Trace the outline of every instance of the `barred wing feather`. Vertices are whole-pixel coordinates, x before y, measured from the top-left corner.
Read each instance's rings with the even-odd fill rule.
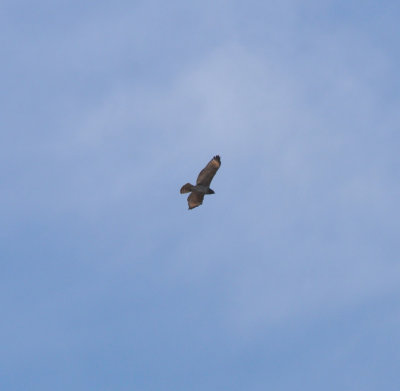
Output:
[[[189,195],[187,199],[188,201],[189,209],[192,209],[202,204],[203,202],[204,197],[204,193],[201,193],[197,191],[192,191],[190,195]]]
[[[213,157],[213,158],[200,173],[197,179],[196,185],[203,185],[209,187],[212,180],[219,168],[221,164],[220,156],[218,155]]]

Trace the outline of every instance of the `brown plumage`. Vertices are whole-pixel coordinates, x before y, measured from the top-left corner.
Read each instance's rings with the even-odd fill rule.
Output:
[[[213,158],[199,174],[195,186],[187,182],[180,190],[180,194],[191,192],[191,193],[188,197],[188,201],[189,209],[192,209],[202,204],[205,194],[214,194],[214,191],[210,188],[210,184],[212,180],[219,168],[221,164],[221,160],[219,155],[213,156]]]

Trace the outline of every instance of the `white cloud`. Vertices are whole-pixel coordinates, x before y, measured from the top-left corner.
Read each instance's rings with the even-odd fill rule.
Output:
[[[92,100],[92,109],[83,111],[77,121],[46,149],[49,155],[57,155],[55,172],[38,180],[50,193],[33,195],[49,209],[48,198],[52,198],[51,212],[73,210],[77,213],[100,213],[103,208],[127,202],[143,211],[156,207],[159,213],[179,195],[176,191],[182,182],[194,179],[197,172],[214,153],[221,153],[223,165],[217,179],[216,195],[222,219],[216,226],[227,234],[221,239],[209,233],[209,216],[197,219],[198,237],[190,239],[190,233],[182,232],[182,241],[176,249],[176,264],[171,263],[172,275],[184,275],[191,280],[208,276],[221,266],[228,269],[234,259],[234,270],[226,282],[228,316],[240,327],[258,328],[270,322],[277,322],[327,307],[356,303],[372,294],[379,294],[395,285],[394,266],[371,255],[378,252],[382,243],[367,242],[367,234],[354,235],[365,228],[351,218],[367,213],[367,227],[379,221],[384,228],[391,223],[390,213],[382,205],[393,205],[398,188],[384,172],[394,161],[394,156],[383,158],[381,150],[373,156],[374,146],[371,142],[363,149],[362,140],[375,140],[375,125],[384,115],[386,128],[390,129],[396,121],[396,112],[383,109],[381,89],[369,81],[387,67],[386,58],[377,50],[365,44],[375,62],[365,63],[365,52],[354,55],[351,50],[357,42],[342,49],[346,36],[327,36],[315,43],[293,64],[285,64],[285,56],[277,50],[267,56],[263,51],[247,48],[239,43],[222,45],[188,62],[173,78],[162,83],[115,82],[101,95]],[[252,248],[250,256],[230,250],[236,234],[244,238],[241,245]],[[211,243],[210,253],[216,252],[218,258],[189,257],[202,251],[203,242]],[[55,185],[49,185],[49,178],[58,178],[62,173],[62,181],[55,179]],[[89,26],[83,42],[91,38]],[[182,209],[186,210],[185,199],[181,197]],[[165,185],[166,192],[160,191],[159,184]],[[116,35],[123,34],[123,24]]]

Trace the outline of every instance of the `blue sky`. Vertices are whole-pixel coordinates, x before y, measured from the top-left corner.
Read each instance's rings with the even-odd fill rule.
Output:
[[[0,3],[1,81],[1,160],[0,387],[8,391],[21,390],[250,390],[398,390],[400,353],[399,178],[399,16],[400,7],[396,1],[193,1],[4,1]],[[214,196],[207,196],[203,205],[189,212],[180,188],[186,181],[195,181],[197,174],[215,153],[221,155],[222,166],[213,182]]]

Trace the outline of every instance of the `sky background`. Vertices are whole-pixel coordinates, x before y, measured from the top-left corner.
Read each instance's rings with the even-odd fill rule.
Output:
[[[395,1],[308,0],[252,1],[44,1],[4,0],[0,2],[0,217],[0,388],[7,391],[244,390],[252,391],[333,390],[400,390],[400,329],[399,198],[400,94],[399,3]],[[216,195],[206,196],[203,206],[188,212],[186,196],[178,193],[184,182],[194,182],[199,172],[215,153],[221,155],[222,165],[212,184]]]

